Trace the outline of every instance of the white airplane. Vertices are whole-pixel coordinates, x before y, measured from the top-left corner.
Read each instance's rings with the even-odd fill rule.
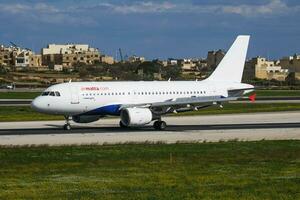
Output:
[[[145,125],[155,121],[153,125],[155,129],[162,130],[166,128],[166,122],[161,120],[161,116],[170,113],[176,113],[197,110],[218,104],[221,108],[223,102],[235,100],[247,93],[253,91],[254,86],[247,84],[241,82],[248,46],[250,36],[242,35],[237,37],[235,41],[213,73],[206,79],[202,81],[134,81],[112,82],[71,82],[54,85],[46,89],[41,95],[34,99],[31,105],[33,109],[39,112],[65,116],[66,122],[63,128],[67,130],[71,129],[70,122],[70,116],[75,123],[88,123],[96,121],[106,116],[120,116],[120,127],[136,127]]]

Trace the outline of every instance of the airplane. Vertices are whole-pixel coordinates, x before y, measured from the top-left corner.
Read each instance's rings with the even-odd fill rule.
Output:
[[[48,88],[39,96],[34,99],[31,104],[32,108],[38,112],[57,115],[63,115],[66,121],[63,127],[66,131],[71,129],[70,118],[77,123],[91,123],[107,116],[119,116],[120,120],[119,124],[121,128],[132,127],[142,127],[154,121],[153,126],[156,130],[164,130],[167,126],[166,122],[162,120],[162,116],[171,113],[185,112],[202,109],[210,106],[217,105],[221,107],[224,102],[233,101],[254,90],[254,86],[241,82],[249,41],[250,35],[240,35],[236,39],[222,60],[217,67],[209,77],[201,81],[123,81],[101,82],[70,82],[53,85]]]

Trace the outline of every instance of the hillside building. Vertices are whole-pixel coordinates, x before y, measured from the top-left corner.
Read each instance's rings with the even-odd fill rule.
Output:
[[[43,64],[48,66],[61,65],[65,68],[71,68],[77,63],[83,63],[89,65],[93,64],[100,61],[100,53],[98,49],[89,47],[89,45],[85,44],[67,44],[63,45],[59,44],[49,44],[47,47],[42,49],[42,56]]]

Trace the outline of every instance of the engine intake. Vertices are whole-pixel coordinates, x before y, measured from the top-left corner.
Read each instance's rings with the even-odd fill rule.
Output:
[[[121,111],[121,122],[126,126],[141,126],[145,125],[149,123],[153,120],[153,115],[150,109],[146,108],[127,108]]]

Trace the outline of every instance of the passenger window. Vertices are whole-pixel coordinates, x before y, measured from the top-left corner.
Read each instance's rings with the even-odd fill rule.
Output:
[[[56,96],[60,96],[60,93],[56,91],[55,94]]]
[[[50,92],[50,96],[55,96],[55,93],[54,92]]]

